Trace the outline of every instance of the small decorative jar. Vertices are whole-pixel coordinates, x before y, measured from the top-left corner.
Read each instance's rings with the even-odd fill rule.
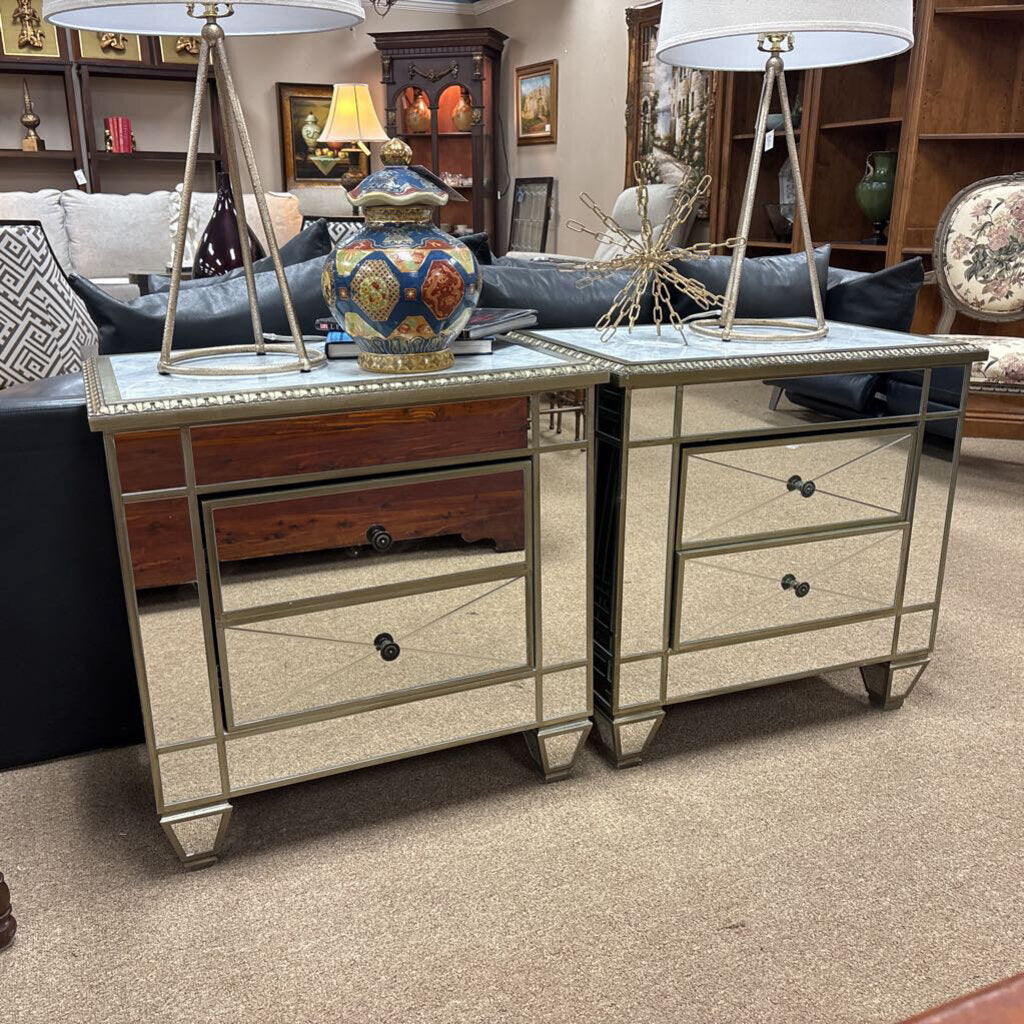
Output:
[[[409,133],[418,134],[425,134],[431,132],[432,112],[427,100],[426,94],[421,89],[415,89],[413,103],[406,109],[404,118],[405,128]]]
[[[881,246],[888,244],[885,229],[891,217],[895,191],[897,156],[896,151],[881,151],[872,153],[868,156],[865,174],[855,188],[855,198],[862,211],[875,228],[875,235],[866,241]]]
[[[469,96],[465,88],[462,88],[460,97],[452,112],[452,120],[455,130],[463,133],[467,133],[471,130],[473,122],[473,110]]]
[[[446,369],[455,363],[448,343],[464,329],[480,297],[481,275],[473,253],[466,245],[438,229],[431,220],[435,209],[448,203],[449,191],[409,167],[413,151],[400,139],[392,139],[381,150],[383,169],[368,176],[348,194],[351,204],[363,211],[365,224],[359,233],[338,245],[328,258],[323,275],[324,298],[342,329],[351,336],[359,351],[358,362],[364,370],[383,373],[417,373]]]

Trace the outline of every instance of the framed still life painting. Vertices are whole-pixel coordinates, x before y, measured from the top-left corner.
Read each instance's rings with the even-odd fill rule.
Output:
[[[327,120],[333,91],[332,85],[276,83],[281,136],[284,189],[289,191],[296,187],[344,185],[343,179],[358,180],[369,174],[369,156],[354,143],[350,145],[322,144],[317,141]]]
[[[557,59],[517,68],[515,73],[516,123],[517,145],[552,144],[557,142],[558,98],[558,66]]]
[[[661,3],[644,7],[628,9],[625,14],[629,31],[629,63],[626,118],[627,132],[625,188],[635,185],[634,163],[639,160],[649,183],[681,184],[692,187],[714,169],[709,165],[715,96],[719,81],[719,73],[666,65],[657,60],[656,53],[661,13]],[[697,215],[704,220],[709,216],[708,203],[705,199],[698,207]]]

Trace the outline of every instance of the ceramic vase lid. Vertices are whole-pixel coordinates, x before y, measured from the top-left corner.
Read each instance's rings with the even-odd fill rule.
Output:
[[[347,194],[352,207],[365,207],[443,206],[450,200],[448,191],[433,183],[417,171],[408,166],[412,158],[412,149],[403,141],[395,137],[383,146],[380,155],[384,168],[369,175]]]

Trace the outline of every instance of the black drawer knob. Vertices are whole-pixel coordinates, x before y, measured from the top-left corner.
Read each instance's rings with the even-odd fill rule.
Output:
[[[810,593],[811,587],[810,582],[798,582],[797,578],[792,574],[786,574],[781,581],[781,585],[784,590],[793,590],[798,599],[805,597]]]
[[[792,475],[787,482],[787,489],[790,491],[799,490],[800,494],[805,498],[811,498],[816,490],[816,484],[812,481],[803,481],[799,475]]]
[[[390,550],[393,544],[393,538],[383,526],[376,524],[370,527],[367,532],[367,538],[374,550],[380,553],[386,552]]]
[[[394,640],[391,634],[387,633],[380,633],[374,640],[374,645],[385,662],[393,662],[398,658],[401,652],[401,648]]]

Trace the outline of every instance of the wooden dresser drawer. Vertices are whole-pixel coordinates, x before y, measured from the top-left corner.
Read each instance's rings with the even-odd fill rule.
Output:
[[[255,479],[267,479],[407,463],[524,449],[528,442],[528,399],[524,396],[401,408],[388,408],[191,428],[191,439],[197,485],[214,484]]]
[[[904,519],[907,484],[915,447],[916,432],[910,428],[850,434],[803,436],[757,444],[741,444],[683,448],[679,546],[688,548],[758,536],[781,536],[824,527],[859,526]]]
[[[772,630],[894,608],[904,534],[903,527],[717,552],[678,554],[676,578],[676,646],[742,634]]]
[[[527,560],[528,482],[529,462],[522,461],[475,468],[450,470],[223,498],[203,499],[210,570],[216,583],[217,605],[228,611],[315,599],[321,595],[392,586],[423,579],[525,564]]]

